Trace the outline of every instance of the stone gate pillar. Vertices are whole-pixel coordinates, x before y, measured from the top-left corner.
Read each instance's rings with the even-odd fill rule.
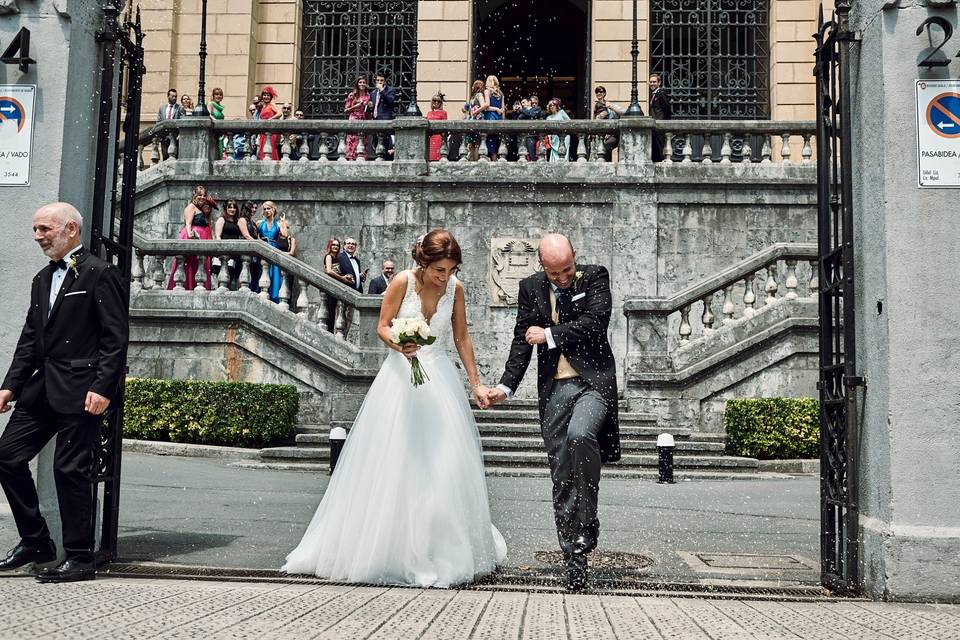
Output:
[[[929,125],[917,122],[917,80],[960,79],[960,58],[953,58],[960,44],[956,38],[944,46],[940,58],[950,64],[926,69],[917,65],[944,38],[939,26],[917,37],[917,27],[930,16],[942,16],[956,29],[959,21],[954,0],[915,2],[873,0],[853,2],[851,25],[861,40],[851,47],[852,140],[856,291],[857,370],[867,381],[861,397],[861,431],[859,475],[860,528],[864,584],[869,596],[879,599],[960,599],[960,323],[951,284],[960,262],[960,191],[956,188],[920,188],[918,176],[918,129]],[[960,177],[960,158],[952,158],[950,181]],[[943,137],[943,149],[960,148],[960,144]]]

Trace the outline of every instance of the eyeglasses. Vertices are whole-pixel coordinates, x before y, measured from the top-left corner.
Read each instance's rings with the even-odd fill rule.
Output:
[[[294,114],[294,115],[299,118],[302,118],[304,115],[304,113],[299,111]]]

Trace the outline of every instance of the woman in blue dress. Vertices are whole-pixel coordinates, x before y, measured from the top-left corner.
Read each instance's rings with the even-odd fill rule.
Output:
[[[273,247],[278,248],[278,242],[280,231],[280,225],[274,220],[276,213],[276,205],[271,201],[265,201],[262,206],[264,219],[260,223],[258,227],[260,238],[265,241]],[[279,292],[282,281],[282,271],[278,264],[270,264],[268,273],[270,281],[269,294],[269,299],[275,303],[279,303]]]
[[[484,101],[481,107],[484,120],[503,120],[504,116],[504,108],[503,110],[504,96],[500,89],[498,80],[496,76],[491,75],[486,78],[486,88],[484,92]],[[491,161],[497,161],[499,157],[500,135],[494,135],[488,134],[486,142],[488,156]]]

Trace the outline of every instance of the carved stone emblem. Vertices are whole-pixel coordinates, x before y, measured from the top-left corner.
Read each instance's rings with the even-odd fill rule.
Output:
[[[520,281],[541,269],[537,255],[539,240],[512,238],[492,238],[491,243],[491,257],[489,273],[489,286],[491,298],[491,306],[514,306],[517,302]]]

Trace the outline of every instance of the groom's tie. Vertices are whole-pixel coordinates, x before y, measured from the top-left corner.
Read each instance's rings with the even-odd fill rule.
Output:
[[[559,322],[562,324],[571,320],[570,316],[572,312],[571,292],[567,289],[562,289],[558,288],[555,290],[556,306]]]

